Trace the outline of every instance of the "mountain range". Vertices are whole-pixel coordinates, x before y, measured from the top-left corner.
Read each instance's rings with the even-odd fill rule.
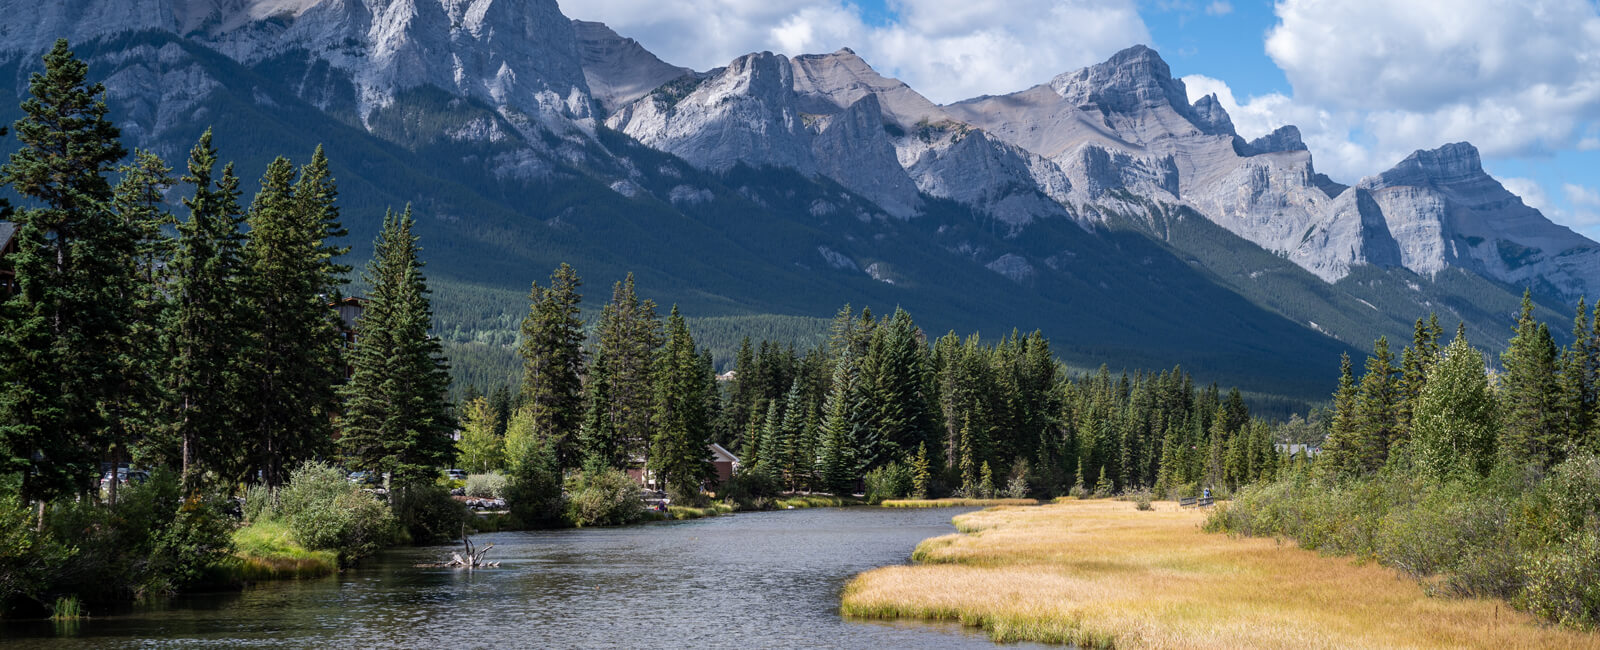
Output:
[[[1315,399],[1329,391],[1340,353],[1367,348],[1378,335],[1409,341],[1412,321],[1435,311],[1448,326],[1461,320],[1481,347],[1502,346],[1524,287],[1531,288],[1544,319],[1564,323],[1576,298],[1600,287],[1600,245],[1546,219],[1483,170],[1478,151],[1467,142],[1416,152],[1382,173],[1344,183],[1320,173],[1294,125],[1247,141],[1214,95],[1193,100],[1156,51],[1139,45],[1019,92],[939,105],[849,51],[797,56],[753,52],[707,72],[672,65],[602,24],[571,20],[550,0],[0,0],[0,119],[14,119],[39,55],[61,36],[91,65],[127,141],[178,164],[203,129],[214,127],[224,156],[256,175],[279,153],[303,160],[318,142],[329,148],[358,258],[364,256],[386,206],[415,205],[439,321],[462,383],[491,384],[516,374],[510,352],[528,284],[567,260],[589,281],[590,308],[603,301],[608,284],[634,271],[645,294],[699,316],[695,328],[723,359],[740,336],[814,341],[840,305],[909,308],[929,333],[1043,329],[1070,366],[1156,369],[1180,363],[1201,377],[1273,394]]]

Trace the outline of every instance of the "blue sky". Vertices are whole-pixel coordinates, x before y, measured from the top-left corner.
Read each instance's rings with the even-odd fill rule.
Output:
[[[1412,151],[1464,140],[1478,145],[1490,172],[1552,219],[1600,240],[1600,0],[1030,0],[565,0],[562,11],[575,18],[604,21],[672,63],[708,70],[746,52],[768,50],[793,55],[850,47],[883,73],[900,78],[937,103],[1016,91],[1105,58],[1130,44],[1145,43],[1155,47],[1195,96],[1217,92],[1242,135],[1254,137],[1286,123],[1300,126],[1319,170],[1347,183],[1386,169]]]

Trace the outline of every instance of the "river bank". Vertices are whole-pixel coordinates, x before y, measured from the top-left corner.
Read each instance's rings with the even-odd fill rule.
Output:
[[[1600,637],[1549,627],[1499,601],[1433,598],[1414,582],[1375,564],[1359,565],[1267,539],[1238,539],[1200,531],[1205,513],[1163,502],[1152,511],[1138,511],[1132,502],[1097,500],[1021,508],[997,508],[958,516],[952,521],[961,533],[924,540],[913,553],[915,565],[886,567],[862,573],[845,588],[841,610],[847,617],[952,621],[983,628],[995,641],[1030,640],[1088,646],[1218,648],[1253,647],[1597,647]]]
[[[28,647],[71,648],[123,648],[131,645],[341,647],[663,647],[730,648],[768,647],[981,649],[994,647],[983,633],[953,625],[845,620],[838,612],[838,594],[852,577],[866,569],[905,562],[918,541],[953,531],[948,510],[898,510],[860,507],[794,509],[631,526],[492,533],[472,537],[478,546],[496,545],[486,559],[502,562],[499,568],[471,571],[417,566],[442,561],[459,546],[408,547],[385,550],[337,574],[317,579],[260,583],[235,593],[185,595],[158,605],[99,610],[69,629],[44,621],[0,621],[0,639]]]

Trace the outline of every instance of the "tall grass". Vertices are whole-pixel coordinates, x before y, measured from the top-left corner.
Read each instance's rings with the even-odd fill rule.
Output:
[[[1150,512],[1138,512],[1135,501],[1094,500],[1024,508],[991,509],[962,515],[954,520],[960,530],[976,532],[937,537],[918,545],[913,566],[885,567],[859,575],[845,589],[841,610],[846,616],[951,621],[983,628],[996,642],[1037,641],[1097,647],[1142,648],[1600,647],[1600,637],[1540,625],[1535,619],[1492,600],[1429,598],[1420,586],[1380,566],[1324,556],[1270,539],[1242,539],[1202,532],[1204,514],[1162,501]]]
[[[940,499],[912,499],[886,500],[880,503],[881,507],[892,508],[927,508],[950,507],[982,507],[1005,506],[1031,506],[1040,504],[1038,500],[1030,498],[995,498],[991,499],[971,498],[942,498]]]
[[[290,526],[282,520],[256,520],[233,533],[235,556],[219,564],[220,579],[227,582],[252,582],[265,580],[311,578],[326,576],[336,572],[338,567],[338,553],[330,550],[308,550],[294,540]]]
[[[88,613],[80,599],[75,596],[65,596],[56,598],[52,606],[52,613],[50,619],[54,621],[73,621],[88,618]]]

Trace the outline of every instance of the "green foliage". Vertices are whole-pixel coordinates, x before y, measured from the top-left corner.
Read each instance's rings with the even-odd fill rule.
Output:
[[[87,65],[75,57],[63,38],[44,57],[44,72],[31,75],[28,98],[22,103],[23,117],[14,124],[21,146],[0,169],[0,180],[31,204],[10,217],[15,222],[17,251],[6,260],[15,273],[18,291],[3,303],[6,326],[0,336],[0,472],[22,472],[22,499],[45,499],[82,490],[85,477],[93,475],[99,454],[113,442],[106,429],[123,403],[114,401],[132,376],[120,353],[129,350],[128,334],[135,319],[133,297],[128,291],[136,267],[128,262],[136,253],[136,232],[108,209],[114,195],[106,176],[126,153],[103,100],[104,86],[87,83]]]
[[[334,466],[312,460],[302,465],[291,473],[289,482],[279,490],[279,515],[288,523],[294,540],[309,549],[335,550],[339,555],[341,563],[350,564],[373,553],[395,537],[397,530],[395,517],[388,506],[346,480],[343,472]]]
[[[911,494],[913,487],[913,477],[909,467],[896,462],[892,462],[867,472],[864,478],[866,500],[870,503],[877,503],[885,500],[905,498]]]
[[[499,472],[491,472],[482,474],[469,474],[464,487],[466,495],[470,497],[491,498],[504,498],[508,482],[507,476]]]
[[[640,499],[638,485],[622,471],[613,469],[604,469],[596,471],[575,473],[567,482],[568,497],[566,512],[570,522],[578,527],[628,524],[642,520],[646,514]]]
[[[784,490],[780,479],[764,469],[741,466],[740,470],[733,475],[730,480],[718,486],[718,497],[730,499],[744,507],[755,509],[762,509],[755,506],[780,496]]]
[[[1436,480],[1467,473],[1486,475],[1492,466],[1499,429],[1497,400],[1488,383],[1482,355],[1459,337],[1444,351],[1442,359],[1427,375],[1427,382],[1418,395],[1413,420],[1412,453],[1420,471]]]
[[[714,380],[708,357],[698,354],[693,337],[675,305],[668,320],[666,338],[657,356],[653,422],[655,426],[649,459],[650,467],[668,488],[676,487],[683,491],[694,491],[711,476],[710,450],[711,422],[708,409],[714,396]]]
[[[460,439],[456,441],[456,465],[470,472],[486,472],[503,469],[506,464],[505,442],[502,434],[496,432],[499,422],[499,414],[485,398],[479,396],[463,407],[460,434]]]
[[[247,524],[276,518],[278,508],[276,494],[269,486],[258,484],[250,484],[245,490],[242,511],[243,519]]]
[[[346,404],[340,418],[342,435],[339,441],[351,468],[390,474],[394,483],[404,486],[429,481],[452,454],[451,432],[455,424],[444,397],[450,380],[438,340],[429,333],[433,318],[427,284],[422,274],[410,206],[401,214],[388,213],[364,279],[373,286],[365,307],[355,326],[357,343],[351,355],[352,376],[340,389]]]
[[[13,489],[0,492],[0,608],[19,599],[30,599],[41,603],[55,586],[54,582],[60,572],[76,555],[77,549],[60,541],[53,535],[36,529],[34,512],[19,501]]]
[[[506,431],[507,475],[506,497],[508,508],[524,523],[531,526],[553,526],[560,523],[563,513],[562,474],[557,464],[555,448],[550,440],[537,437],[533,422],[534,417],[530,411],[523,409],[514,414]]]
[[[518,351],[524,362],[521,402],[529,409],[536,434],[552,443],[558,468],[576,467],[581,459],[577,457],[577,435],[582,415],[583,327],[579,312],[581,281],[572,267],[564,263],[551,275],[548,288],[533,284],[529,295],[530,309],[521,326],[522,340]]]
[[[404,531],[412,543],[420,545],[444,543],[459,538],[473,516],[466,506],[452,498],[448,489],[439,485],[416,483],[397,490],[391,496],[393,514],[400,530]]]

